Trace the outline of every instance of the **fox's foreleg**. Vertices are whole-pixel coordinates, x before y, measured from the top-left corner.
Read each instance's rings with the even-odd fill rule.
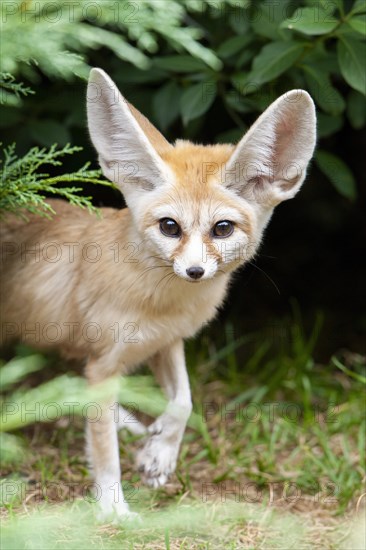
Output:
[[[169,477],[175,471],[180,446],[185,428],[192,409],[191,397],[188,377],[185,362],[183,341],[180,340],[161,350],[150,359],[149,364],[157,380],[161,385],[169,400],[166,411],[154,421],[148,429],[150,435],[144,446],[137,455],[137,465],[144,482],[153,487],[164,485]]]

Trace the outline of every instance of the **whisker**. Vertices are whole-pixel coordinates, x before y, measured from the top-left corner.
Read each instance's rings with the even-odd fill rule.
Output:
[[[172,275],[175,275],[175,273],[169,273],[165,275],[160,279],[160,280],[155,287],[154,292],[156,291],[158,287],[161,283],[163,280]]]
[[[170,278],[168,278],[163,288],[164,290],[172,280],[176,277],[178,278],[176,274],[174,273],[172,273]]]
[[[280,295],[280,291],[278,287],[271,277],[261,268],[255,264],[249,261],[247,263],[249,264],[260,271],[261,273],[265,275],[265,276],[273,285],[279,295]]]
[[[156,266],[151,266],[145,269],[133,282],[127,289],[126,292],[127,292],[132,288],[134,284],[138,282],[140,278],[148,272],[154,269],[156,269],[161,268],[166,269],[170,267],[168,266],[163,265],[163,266],[158,265]]]

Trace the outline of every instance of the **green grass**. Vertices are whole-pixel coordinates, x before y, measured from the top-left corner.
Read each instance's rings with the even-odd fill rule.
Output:
[[[218,340],[207,332],[187,343],[187,362],[189,366],[194,408],[183,442],[176,475],[164,489],[152,490],[143,487],[133,465],[139,439],[124,431],[120,435],[123,478],[132,509],[140,512],[143,520],[141,525],[98,526],[94,517],[94,506],[87,501],[89,479],[84,455],[83,422],[78,416],[72,422],[65,417],[47,423],[22,425],[21,415],[14,416],[11,423],[3,424],[2,441],[5,457],[1,494],[9,497],[2,502],[4,510],[2,548],[193,548],[358,548],[363,526],[359,522],[357,513],[362,511],[365,474],[365,359],[351,352],[338,353],[325,364],[318,364],[314,359],[314,350],[321,331],[322,319],[319,315],[310,334],[305,333],[299,314],[295,311],[295,318],[276,333],[265,331],[235,340],[229,324]],[[72,390],[73,398],[84,404],[89,397],[82,382],[68,375],[44,383],[35,388],[28,388],[29,375],[34,385],[41,373],[44,359],[23,352],[12,365],[17,368],[1,367],[0,376],[6,383],[6,400],[34,403],[36,394],[42,403],[63,398]],[[121,381],[121,401],[138,403],[144,421],[163,410],[165,401],[150,375],[144,373]],[[20,388],[13,389],[16,381]]]

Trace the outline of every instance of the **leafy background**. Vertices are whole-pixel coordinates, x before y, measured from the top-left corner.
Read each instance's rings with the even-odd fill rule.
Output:
[[[128,99],[157,125],[170,140],[185,138],[204,143],[237,141],[266,106],[282,93],[295,87],[307,89],[315,100],[318,111],[318,149],[305,186],[298,198],[278,208],[256,266],[249,266],[237,279],[221,320],[234,319],[239,333],[268,322],[271,326],[290,311],[290,298],[294,297],[301,306],[306,322],[311,325],[317,308],[326,312],[321,349],[325,354],[340,346],[363,349],[365,268],[360,261],[364,244],[364,222],[365,188],[363,184],[366,110],[365,95],[365,50],[366,4],[364,0],[235,1],[159,0],[81,2],[39,2],[29,1],[2,2],[2,44],[1,125],[4,147],[16,142],[17,155],[28,155],[31,147],[50,148],[55,142],[62,148],[70,144],[83,147],[83,151],[64,159],[64,166],[50,166],[50,179],[66,173],[76,174],[83,164],[92,161],[91,173],[86,175],[84,189],[93,196],[95,205],[123,205],[122,197],[116,190],[89,185],[97,180],[95,156],[87,135],[85,109],[85,83],[91,66],[100,66],[108,72]],[[9,180],[2,174],[2,198],[8,203]],[[34,193],[39,193],[43,183],[38,181]],[[23,196],[16,179],[17,193]]]

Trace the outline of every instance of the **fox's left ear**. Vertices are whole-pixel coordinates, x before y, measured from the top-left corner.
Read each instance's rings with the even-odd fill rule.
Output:
[[[305,178],[307,166],[313,154],[316,141],[316,117],[314,104],[309,94],[303,90],[292,90],[281,96],[262,114],[237,145],[224,170],[224,185],[233,190],[245,198],[267,206],[273,206],[284,200],[292,198],[300,188]]]

